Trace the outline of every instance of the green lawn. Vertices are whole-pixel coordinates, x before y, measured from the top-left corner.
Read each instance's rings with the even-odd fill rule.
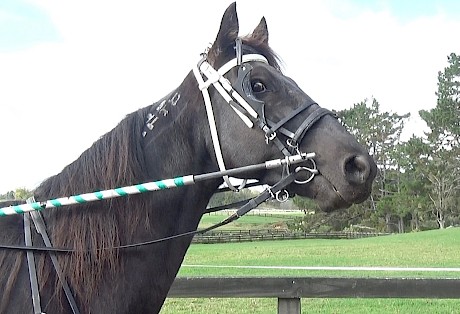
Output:
[[[347,276],[377,276],[386,277],[390,276],[435,277],[448,277],[460,275],[459,273],[404,273],[374,272],[326,271],[246,269],[205,268],[190,268],[185,265],[252,265],[275,266],[377,266],[400,267],[460,267],[460,227],[446,230],[441,230],[350,240],[333,240],[323,239],[301,240],[271,241],[213,244],[194,244],[190,247],[178,276]]]
[[[449,313],[456,314],[460,313],[460,300],[406,299],[302,299],[301,307],[302,309],[302,314],[312,314],[321,313],[328,314],[332,313],[337,314],[386,314],[390,313],[415,314],[428,314]],[[238,314],[245,313],[256,314],[275,314],[277,311],[277,299],[255,299],[251,298],[245,299],[193,298],[195,299],[168,299],[160,313],[165,314]]]
[[[286,270],[187,267],[187,265],[238,265],[289,266],[378,266],[401,267],[460,267],[460,228],[449,229],[351,240],[304,240],[253,242],[222,244],[194,244],[190,247],[178,276],[322,276],[337,277],[341,276],[382,277],[439,277],[460,278],[460,273],[456,272],[445,273],[431,272],[386,272]],[[460,313],[460,300],[376,299],[302,299],[302,308],[304,313]],[[276,299],[168,299],[161,313],[276,313]]]

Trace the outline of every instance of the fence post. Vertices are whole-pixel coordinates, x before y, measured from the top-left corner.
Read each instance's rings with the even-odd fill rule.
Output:
[[[301,299],[299,298],[278,298],[278,314],[300,314],[301,312]]]

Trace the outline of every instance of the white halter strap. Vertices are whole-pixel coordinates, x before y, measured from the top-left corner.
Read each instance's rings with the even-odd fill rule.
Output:
[[[202,92],[210,128],[212,140],[220,172],[226,170],[217,130],[214,114],[208,89],[212,84],[231,107],[238,115],[246,125],[251,129],[254,125],[250,118],[240,111],[237,107],[237,103],[246,110],[248,114],[254,118],[258,116],[254,109],[233,89],[230,82],[223,76],[234,67],[238,65],[238,60],[235,58],[225,64],[217,71],[204,59],[193,68],[193,72],[198,83],[199,88]],[[268,63],[267,59],[264,56],[256,54],[242,55],[242,63],[253,61],[258,61]],[[223,178],[228,187],[236,192],[243,187],[245,182],[238,188],[234,187],[230,182],[228,176],[224,176]],[[208,79],[205,82],[202,75]]]
[[[267,59],[263,56],[258,54],[247,54],[242,56],[242,63],[253,61],[260,61],[268,64],[268,63]],[[234,67],[238,65],[238,61],[236,57],[225,64],[218,70],[219,74],[224,75]]]

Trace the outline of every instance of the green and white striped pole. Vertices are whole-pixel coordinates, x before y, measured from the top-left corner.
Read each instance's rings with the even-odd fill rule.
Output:
[[[179,187],[187,185],[192,185],[198,182],[221,177],[225,175],[231,176],[247,172],[266,169],[271,169],[280,167],[284,165],[296,164],[315,157],[315,153],[302,153],[297,155],[286,157],[282,159],[278,159],[267,161],[263,163],[236,168],[227,170],[198,175],[191,175],[156,181],[118,188],[58,198],[50,200],[0,208],[0,217],[5,216],[35,211],[39,211],[44,209],[61,207],[76,204],[80,204],[130,195]]]

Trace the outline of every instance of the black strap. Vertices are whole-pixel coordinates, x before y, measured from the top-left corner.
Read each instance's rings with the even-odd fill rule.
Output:
[[[247,203],[243,206],[235,213],[221,223],[227,224],[238,219],[244,215],[251,210],[255,208],[263,202],[272,197],[282,190],[288,185],[295,181],[295,173],[290,173],[289,175],[283,178],[271,188],[266,190],[256,197],[252,199]]]
[[[306,118],[299,128],[296,131],[293,138],[293,142],[297,143],[302,140],[303,137],[308,130],[322,117],[329,114],[333,115],[334,114],[330,111],[324,108],[319,107],[321,108],[318,108]]]
[[[29,279],[31,287],[32,301],[34,314],[42,314],[40,299],[39,289],[36,269],[34,256],[32,251],[27,251],[26,256],[27,256],[27,260],[29,275]],[[30,214],[25,212],[24,217],[24,230],[25,246],[31,246],[33,245],[32,241],[30,221]]]
[[[272,126],[270,126],[270,130],[266,134],[269,135],[275,132],[285,124],[292,119],[302,112],[307,109],[312,105],[317,103],[311,102],[313,103],[304,103],[293,111],[288,115],[282,119]]]
[[[205,214],[210,213],[211,213],[227,209],[229,209],[242,206],[252,199],[246,199],[244,200],[243,200],[235,202],[228,204],[226,204],[209,208],[206,209]]]
[[[58,262],[57,257],[54,251],[50,251],[49,253],[53,265],[66,296],[70,306],[73,314],[80,314],[78,307],[65,277],[62,271]],[[36,211],[31,213],[31,215],[35,225],[35,227],[40,235],[41,235],[46,247],[52,249],[53,247],[46,231],[45,223],[43,218],[40,212]],[[32,253],[31,251],[27,253]]]

